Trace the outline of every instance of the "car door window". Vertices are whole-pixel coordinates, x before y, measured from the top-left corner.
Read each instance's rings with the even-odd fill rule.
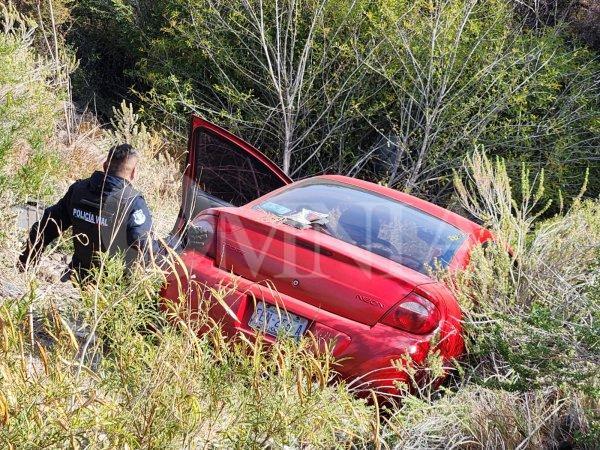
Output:
[[[280,178],[275,175],[272,170],[248,152],[231,142],[206,129],[198,129],[196,137],[195,159],[196,173],[195,178],[199,188],[210,195],[234,206],[241,206],[284,185]]]

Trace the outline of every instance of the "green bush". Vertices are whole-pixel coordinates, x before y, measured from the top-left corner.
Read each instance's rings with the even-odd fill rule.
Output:
[[[185,139],[189,112],[197,113],[225,126],[255,144],[296,178],[323,172],[346,173],[415,192],[445,204],[452,193],[452,170],[460,168],[465,151],[475,143],[485,144],[489,152],[506,158],[510,175],[517,180],[522,161],[535,171],[547,168],[546,198],[569,198],[577,194],[582,173],[590,166],[589,196],[599,195],[600,165],[594,156],[599,143],[600,92],[597,82],[600,66],[595,55],[572,38],[561,21],[551,26],[528,27],[509,0],[468,1],[342,0],[331,1],[305,0],[298,2],[208,0],[149,2],[86,0],[75,6],[73,41],[82,50],[83,76],[111,84],[110,91],[121,92],[132,86],[147,114]],[[557,200],[548,212],[558,212]]]
[[[523,25],[513,13],[512,3],[504,0],[438,2],[397,0],[386,4],[374,20],[378,31],[379,49],[371,55],[370,65],[389,87],[383,107],[387,114],[382,128],[394,131],[401,143],[387,174],[387,184],[407,188],[441,200],[452,191],[452,171],[460,168],[467,149],[478,143],[485,145],[489,153],[505,157],[511,178],[518,179],[522,162],[536,171],[546,167],[546,198],[557,198],[561,190],[567,198],[577,194],[583,173],[589,164],[592,173],[590,191],[594,196],[600,193],[600,166],[592,156],[598,146],[598,117],[600,113],[600,93],[597,82],[600,66],[591,51],[571,43],[560,27],[533,30]]]
[[[185,135],[190,111],[203,115],[240,134],[274,158],[289,174],[314,172],[338,162],[339,141],[363,134],[366,124],[360,118],[363,101],[372,95],[365,90],[367,86],[377,88],[370,83],[365,65],[356,59],[353,42],[362,47],[368,43],[354,40],[355,32],[367,25],[364,13],[375,5],[367,0],[358,2],[310,0],[298,2],[257,2],[237,3],[209,0],[180,1],[176,0],[138,6],[136,2],[114,3],[90,0],[94,7],[81,5],[83,18],[93,17],[90,29],[85,27],[73,37],[88,49],[85,33],[104,34],[112,25],[102,20],[105,16],[116,17],[120,28],[116,35],[117,48],[123,41],[127,76],[134,81],[150,116]],[[94,45],[99,46],[113,36],[112,29]],[[142,44],[136,47],[139,36],[144,36]],[[100,79],[111,79],[111,73]]]
[[[0,34],[0,188],[14,190],[21,199],[30,195],[45,197],[53,192],[50,181],[60,175],[60,161],[47,146],[53,138],[57,124],[61,97],[65,97],[61,86],[53,86],[54,68],[50,62],[44,60],[33,48],[33,38],[35,29],[31,23],[13,9],[2,6],[4,28]]]
[[[466,208],[483,220],[495,231],[497,244],[479,248],[472,254],[470,269],[451,282],[466,314],[469,354],[486,384],[511,390],[523,390],[553,386],[570,386],[597,398],[599,392],[600,343],[599,339],[597,281],[600,258],[600,205],[598,201],[576,202],[566,214],[539,223],[535,220],[547,207],[540,201],[543,197],[543,173],[536,185],[529,182],[530,173],[524,170],[520,191],[525,194],[519,203],[514,200],[505,166],[501,160],[493,163],[483,154],[477,152],[470,161],[472,177],[467,183],[457,179],[458,191]]]

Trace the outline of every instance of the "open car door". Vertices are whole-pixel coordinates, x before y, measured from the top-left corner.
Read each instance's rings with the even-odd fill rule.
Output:
[[[190,220],[205,209],[221,206],[241,206],[293,181],[274,163],[254,147],[221,128],[196,116],[192,116],[188,145],[188,153],[183,182],[182,202],[175,230],[175,234],[181,234]]]

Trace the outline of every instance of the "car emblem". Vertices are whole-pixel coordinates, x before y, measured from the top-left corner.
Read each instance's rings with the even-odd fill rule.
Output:
[[[300,283],[299,280],[295,279],[292,282],[292,286],[295,287],[299,286]]]
[[[382,309],[384,308],[383,304],[379,301],[375,299],[359,294],[357,294],[355,298],[359,300],[370,305],[375,306]]]

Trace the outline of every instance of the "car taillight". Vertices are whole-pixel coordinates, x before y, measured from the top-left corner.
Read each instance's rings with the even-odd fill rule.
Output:
[[[216,258],[216,216],[208,215],[199,216],[190,223],[186,233],[187,238],[186,249],[192,249],[205,255],[211,258]]]
[[[382,318],[382,323],[390,326],[396,328],[416,334],[427,334],[434,330],[438,325],[440,321],[440,316],[439,311],[434,304],[425,298],[413,292],[399,303],[388,313]]]

